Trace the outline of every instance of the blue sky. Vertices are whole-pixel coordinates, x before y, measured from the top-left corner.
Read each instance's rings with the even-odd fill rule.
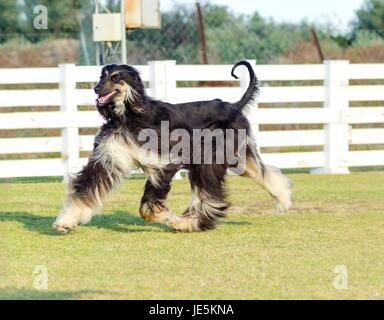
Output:
[[[257,10],[263,17],[272,17],[279,22],[299,22],[304,19],[306,19],[311,22],[322,23],[329,21],[341,32],[347,31],[350,20],[353,19],[355,11],[364,3],[364,0],[208,0],[214,4],[226,5],[234,11],[238,13],[251,13]],[[175,0],[160,0],[162,10],[166,10],[171,7]],[[180,1],[176,0],[176,2],[184,2],[193,4],[196,0],[188,0]],[[207,0],[202,0],[199,2],[203,3]]]

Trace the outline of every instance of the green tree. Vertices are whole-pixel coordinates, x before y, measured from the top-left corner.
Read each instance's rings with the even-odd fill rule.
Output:
[[[215,63],[232,63],[238,59],[247,58],[252,58],[257,59],[259,63],[266,63],[270,62],[295,44],[298,38],[307,37],[309,27],[305,24],[278,24],[271,19],[266,19],[262,17],[256,12],[248,16],[234,14],[225,6],[205,5],[204,8],[204,19],[206,27],[208,53],[210,62]]]
[[[366,0],[362,7],[356,12],[356,21],[353,23],[354,35],[361,30],[373,32],[384,38],[384,0]]]
[[[23,11],[25,17],[24,28],[24,32],[31,36],[33,40],[38,40],[38,35],[42,33],[58,36],[74,37],[76,38],[80,29],[77,17],[80,10],[81,11],[86,11],[86,9],[92,7],[92,0],[70,0],[66,1],[50,0],[24,0]],[[33,22],[36,16],[33,9],[38,5],[43,5],[47,7],[48,11],[48,29],[39,31],[34,29]]]
[[[20,32],[20,7],[17,1],[13,0],[2,0],[0,3],[0,42],[7,41],[8,37],[16,33]]]

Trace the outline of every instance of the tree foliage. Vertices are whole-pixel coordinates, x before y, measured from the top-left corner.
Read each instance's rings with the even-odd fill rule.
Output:
[[[260,63],[272,63],[293,55],[302,56],[300,49],[313,47],[309,32],[311,26],[305,22],[293,24],[287,23],[279,23],[261,16],[256,12],[248,15],[238,15],[225,6],[216,5],[206,2],[202,7],[209,63],[230,63],[243,58],[255,58]],[[31,42],[41,42],[48,38],[53,39],[70,38],[79,39],[79,34],[82,29],[90,57],[94,57],[94,45],[92,39],[92,14],[94,10],[94,0],[0,0],[0,43],[11,39],[16,35]],[[200,46],[195,6],[179,2],[169,11],[162,13],[162,28],[158,30],[140,29],[128,32],[128,54],[130,63],[145,63],[149,60],[164,59],[172,59],[182,63],[200,63]],[[338,52],[357,47],[382,47],[384,36],[384,0],[365,0],[364,4],[356,13],[356,17],[349,34],[335,34],[330,25],[317,28],[322,44],[327,51]],[[32,24],[36,15],[32,9],[37,5],[45,5],[48,9],[48,30],[35,30]],[[106,0],[102,2],[112,12],[120,11],[120,0]]]
[[[21,32],[19,24],[20,16],[20,6],[17,1],[13,0],[0,0],[0,37],[1,35],[0,42],[4,36],[8,34],[13,34]]]
[[[357,20],[354,23],[354,31],[355,35],[360,30],[369,31],[375,33],[384,38],[384,0],[366,0],[364,4],[356,13]]]
[[[44,33],[56,36],[63,36],[67,35],[70,37],[76,37],[79,31],[79,26],[77,16],[78,12],[92,5],[92,0],[68,0],[64,1],[50,0],[24,0],[22,9],[26,19],[22,23],[22,31],[32,40],[37,41],[40,33],[44,32]],[[43,31],[38,31],[34,29],[33,22],[36,16],[33,9],[33,8],[39,5],[43,5],[47,7],[48,11],[48,29]]]
[[[296,25],[292,24],[278,24],[271,20],[266,20],[256,13],[251,16],[235,15],[225,6],[207,4],[202,7],[209,63],[232,63],[240,58],[258,57],[260,63],[269,61],[283,52],[299,38],[306,37],[307,26],[303,24]],[[181,63],[185,62],[194,63],[200,63],[200,46],[197,21],[194,7],[180,4],[171,11],[162,14],[162,30],[136,30],[128,36],[130,56],[135,60],[148,58],[155,59],[162,57],[169,59],[174,59]]]

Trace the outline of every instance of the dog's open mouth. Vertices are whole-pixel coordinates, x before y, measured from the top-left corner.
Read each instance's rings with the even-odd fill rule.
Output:
[[[97,99],[99,106],[103,106],[109,103],[119,92],[118,90],[115,90],[110,93],[102,96],[99,95]]]

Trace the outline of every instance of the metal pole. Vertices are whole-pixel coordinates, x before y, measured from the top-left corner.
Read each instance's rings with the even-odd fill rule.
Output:
[[[312,27],[310,30],[316,47],[319,57],[321,61],[321,63],[323,63],[325,59],[324,58],[323,50],[322,50],[315,28]]]
[[[121,29],[122,33],[121,50],[121,63],[123,64],[127,64],[127,50],[126,31],[125,12],[125,0],[121,0]]]
[[[96,51],[95,49],[96,57],[96,65],[100,65],[100,43],[98,42],[95,43],[96,49],[95,47]],[[95,14],[98,14],[99,12],[99,0],[95,0]]]
[[[203,64],[208,64],[208,60],[206,46],[204,28],[202,15],[201,8],[199,1],[196,1],[196,5],[198,21],[198,28],[200,41],[201,59]]]
[[[86,66],[87,65],[90,65],[88,50],[83,26],[82,21],[81,13],[78,10],[76,13],[76,18],[77,18],[80,29],[80,40],[84,57]]]

